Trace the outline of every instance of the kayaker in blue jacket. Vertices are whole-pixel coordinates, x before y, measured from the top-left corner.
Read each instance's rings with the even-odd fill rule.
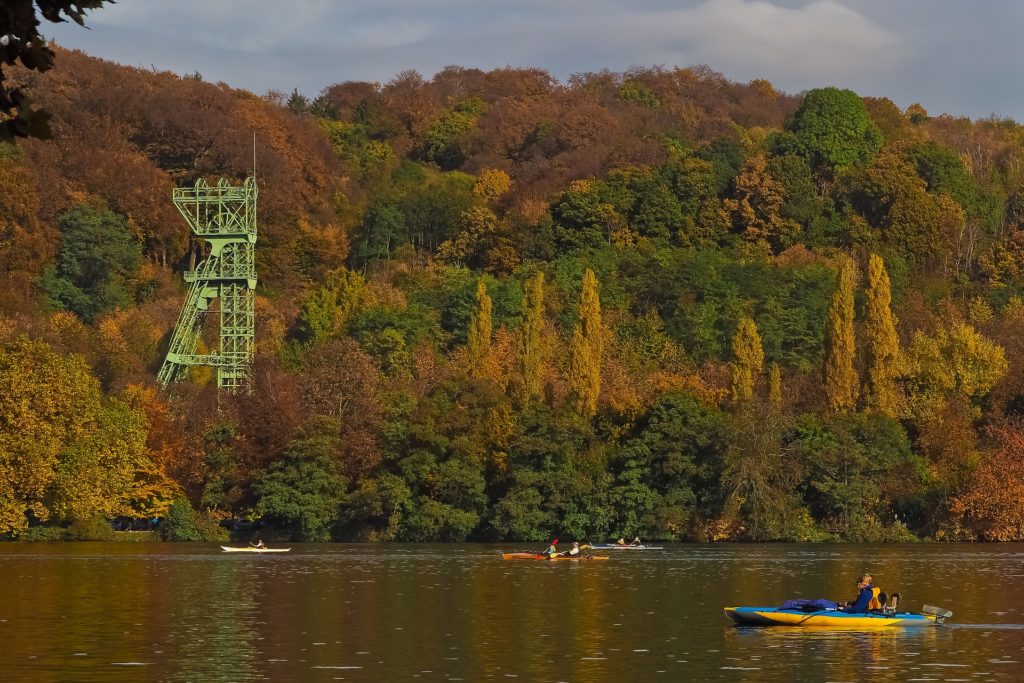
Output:
[[[550,558],[554,557],[558,555],[557,545],[559,540],[556,537],[551,543],[549,547],[543,553]]]
[[[881,607],[878,597],[879,589],[873,588],[871,575],[866,574],[858,577],[857,582],[858,594],[856,600],[851,603],[847,603],[841,610],[845,612],[863,614],[872,609],[878,609]]]

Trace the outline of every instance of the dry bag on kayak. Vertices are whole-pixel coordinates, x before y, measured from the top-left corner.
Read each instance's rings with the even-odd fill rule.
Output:
[[[798,610],[806,612],[812,612],[830,610],[837,610],[838,604],[834,601],[823,599],[795,599],[786,601],[777,609],[790,610]]]

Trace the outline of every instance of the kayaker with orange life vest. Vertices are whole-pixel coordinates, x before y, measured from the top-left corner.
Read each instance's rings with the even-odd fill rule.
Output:
[[[880,591],[872,585],[872,579],[871,575],[865,574],[857,578],[858,596],[854,602],[846,604],[841,610],[850,613],[866,613],[870,610],[881,609],[882,605],[878,598]]]

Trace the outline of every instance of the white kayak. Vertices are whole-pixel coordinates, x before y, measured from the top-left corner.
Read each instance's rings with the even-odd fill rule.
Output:
[[[291,548],[269,548],[245,547],[232,547],[220,546],[224,552],[247,553],[278,553],[289,552]]]
[[[596,544],[589,547],[599,550],[661,550],[665,548],[662,546],[634,545],[630,546],[628,545],[606,544]]]

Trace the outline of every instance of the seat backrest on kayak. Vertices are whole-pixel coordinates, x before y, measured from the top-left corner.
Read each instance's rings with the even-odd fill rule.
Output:
[[[882,610],[884,614],[896,614],[901,597],[899,592],[893,592],[888,598],[888,600],[883,600],[883,606]]]

